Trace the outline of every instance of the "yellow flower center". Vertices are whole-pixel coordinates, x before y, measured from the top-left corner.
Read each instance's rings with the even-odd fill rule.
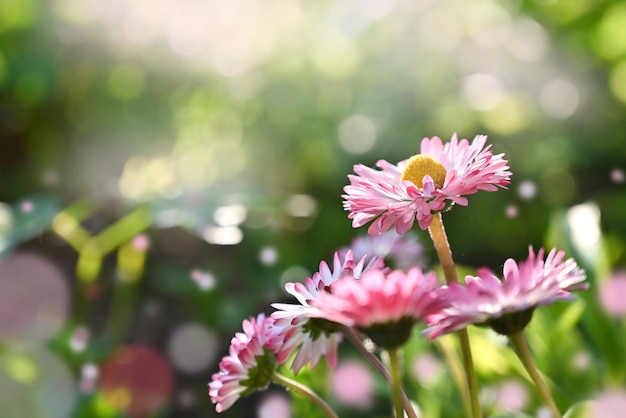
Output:
[[[427,155],[418,154],[410,158],[403,173],[402,172],[401,180],[409,180],[419,187],[423,188],[423,178],[426,174],[432,177],[436,188],[441,189],[444,184],[447,172],[443,165],[442,165],[431,157]]]

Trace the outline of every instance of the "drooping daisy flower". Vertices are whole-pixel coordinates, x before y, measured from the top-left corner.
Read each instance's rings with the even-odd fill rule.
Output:
[[[387,348],[399,347],[407,341],[410,336],[413,325],[427,315],[433,314],[443,308],[445,302],[437,297],[438,282],[435,273],[422,273],[421,269],[416,267],[405,273],[399,270],[388,273],[375,269],[366,271],[358,281],[348,276],[336,282],[331,286],[331,293],[321,293],[310,303],[319,309],[319,314],[322,318],[350,327],[356,327],[370,337],[377,345]]]
[[[416,220],[422,230],[426,230],[432,222],[432,213],[448,209],[452,204],[468,205],[467,195],[473,194],[480,190],[496,191],[498,187],[507,188],[511,174],[508,170],[507,161],[502,158],[503,154],[493,155],[491,151],[491,145],[484,146],[488,137],[481,135],[476,136],[471,144],[465,139],[458,140],[455,134],[449,143],[443,144],[439,137],[423,138],[420,153],[395,165],[381,159],[376,165],[382,170],[376,170],[360,164],[354,166],[355,175],[349,175],[350,184],[344,188],[344,209],[348,210],[353,227],[360,227],[373,220],[368,230],[369,234],[377,234],[395,227],[398,233],[405,233],[411,228]]]
[[[360,259],[358,263],[354,261],[352,252],[348,251],[344,257],[335,252],[332,270],[326,262],[321,262],[319,271],[310,278],[306,278],[304,283],[287,283],[285,287],[286,291],[297,299],[300,304],[290,304],[276,303],[271,305],[278,310],[271,315],[274,321],[274,332],[283,336],[282,340],[275,344],[272,348],[277,354],[279,364],[285,362],[292,353],[297,352],[291,367],[296,375],[305,364],[315,367],[321,356],[326,356],[327,364],[331,367],[335,367],[337,363],[337,347],[342,338],[335,324],[320,318],[316,313],[317,309],[309,304],[319,293],[328,291],[331,284],[346,276],[357,278],[365,271],[373,268],[378,269],[384,269],[383,260],[377,257],[372,257],[366,265],[366,256]]]
[[[509,335],[519,332],[528,324],[536,307],[553,303],[560,300],[573,300],[572,291],[587,289],[585,273],[572,258],[564,260],[565,252],[552,249],[544,260],[544,249],[539,250],[536,255],[530,246],[528,259],[518,263],[511,259],[507,260],[504,265],[502,282],[491,270],[484,268],[479,270],[477,277],[466,276],[466,285],[453,283],[443,287],[441,297],[448,302],[446,307],[439,312],[425,319],[431,326],[423,332],[431,339],[464,328],[471,324],[489,325],[500,334]]]
[[[216,406],[216,410],[219,414],[231,407],[236,400],[247,395],[256,390],[263,390],[268,386],[272,379],[273,374],[277,366],[276,356],[268,347],[272,345],[272,339],[277,337],[277,333],[271,333],[273,320],[260,313],[256,318],[251,318],[242,322],[243,333],[236,333],[231,342],[228,356],[223,357],[219,365],[220,371],[212,376],[212,380],[208,385],[208,393],[212,401]]]

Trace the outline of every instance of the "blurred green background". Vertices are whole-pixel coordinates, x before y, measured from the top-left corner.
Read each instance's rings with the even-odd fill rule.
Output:
[[[495,153],[505,153],[513,173],[510,190],[472,195],[468,208],[457,207],[444,217],[455,259],[469,271],[484,264],[500,272],[505,258],[524,259],[529,245],[563,247],[587,269],[592,288],[575,302],[538,311],[528,333],[541,369],[550,377],[561,409],[592,399],[625,403],[624,276],[618,272],[626,266],[626,3],[617,1],[373,0],[1,0],[0,11],[0,408],[2,417],[216,417],[205,387],[243,318],[269,309],[269,303],[289,300],[281,289],[284,282],[301,280],[366,229],[353,230],[341,203],[342,188],[355,163],[372,165],[380,158],[395,163],[418,152],[421,137],[488,134]],[[492,334],[473,329],[484,408],[489,416],[540,416],[540,403],[514,356]],[[461,401],[435,349],[417,336],[407,350],[408,391],[428,416],[462,417]],[[343,374],[322,369],[301,375],[321,392],[343,417],[388,416],[387,389],[374,377],[362,400],[351,403],[335,392]],[[280,417],[270,404],[285,395],[273,389],[239,402],[223,417]],[[437,263],[426,233],[416,230],[429,267]],[[293,416],[315,416],[309,405],[295,398]],[[374,376],[360,363],[348,363],[359,376]],[[341,359],[358,361],[350,347],[344,347]]]

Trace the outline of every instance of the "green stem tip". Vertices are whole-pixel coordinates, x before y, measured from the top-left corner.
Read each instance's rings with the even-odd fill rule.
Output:
[[[319,407],[328,418],[338,418],[338,416],[330,406],[314,392],[309,388],[301,383],[275,372],[274,372],[272,380],[276,383],[305,397],[312,401],[315,405]]]
[[[552,396],[548,387],[542,378],[539,372],[527,342],[522,332],[522,331],[509,335],[509,339],[514,347],[515,351],[532,380],[536,386],[541,397],[548,407],[551,413],[553,418],[560,418],[562,417],[554,399]]]

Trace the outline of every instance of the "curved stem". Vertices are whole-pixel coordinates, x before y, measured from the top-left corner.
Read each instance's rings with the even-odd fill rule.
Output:
[[[436,213],[433,217],[429,230],[430,235],[435,247],[438,257],[444,273],[446,284],[454,283],[458,282],[457,274],[451,251],[443,223],[441,213]],[[471,409],[473,418],[481,418],[482,414],[478,398],[478,386],[476,374],[474,368],[469,338],[467,330],[463,329],[458,332],[463,357],[469,395]]]
[[[378,358],[364,346],[360,338],[357,336],[352,328],[346,326],[342,328],[342,333],[353,345],[383,377],[385,380],[389,381],[391,380],[391,376],[389,372]]]
[[[404,418],[404,413],[401,396],[402,390],[402,377],[401,362],[402,350],[399,348],[392,348],[387,350],[389,357],[389,364],[391,375],[391,381],[392,397],[394,406],[395,416],[397,418]]]
[[[314,392],[311,389],[296,381],[288,378],[276,372],[275,371],[272,377],[273,382],[281,385],[287,389],[292,390],[304,396],[310,400],[321,409],[328,418],[338,418],[338,416],[327,403]]]
[[[342,333],[366,359],[380,374],[390,385],[392,381],[391,375],[389,372],[380,360],[364,346],[361,340],[356,334],[352,328],[348,327],[342,327]],[[403,389],[401,387],[400,393],[402,404],[408,418],[418,418],[417,414]]]
[[[517,354],[537,388],[540,395],[550,410],[553,418],[561,418],[560,412],[546,384],[542,378],[533,359],[531,351],[525,338],[521,331],[508,336]]]

